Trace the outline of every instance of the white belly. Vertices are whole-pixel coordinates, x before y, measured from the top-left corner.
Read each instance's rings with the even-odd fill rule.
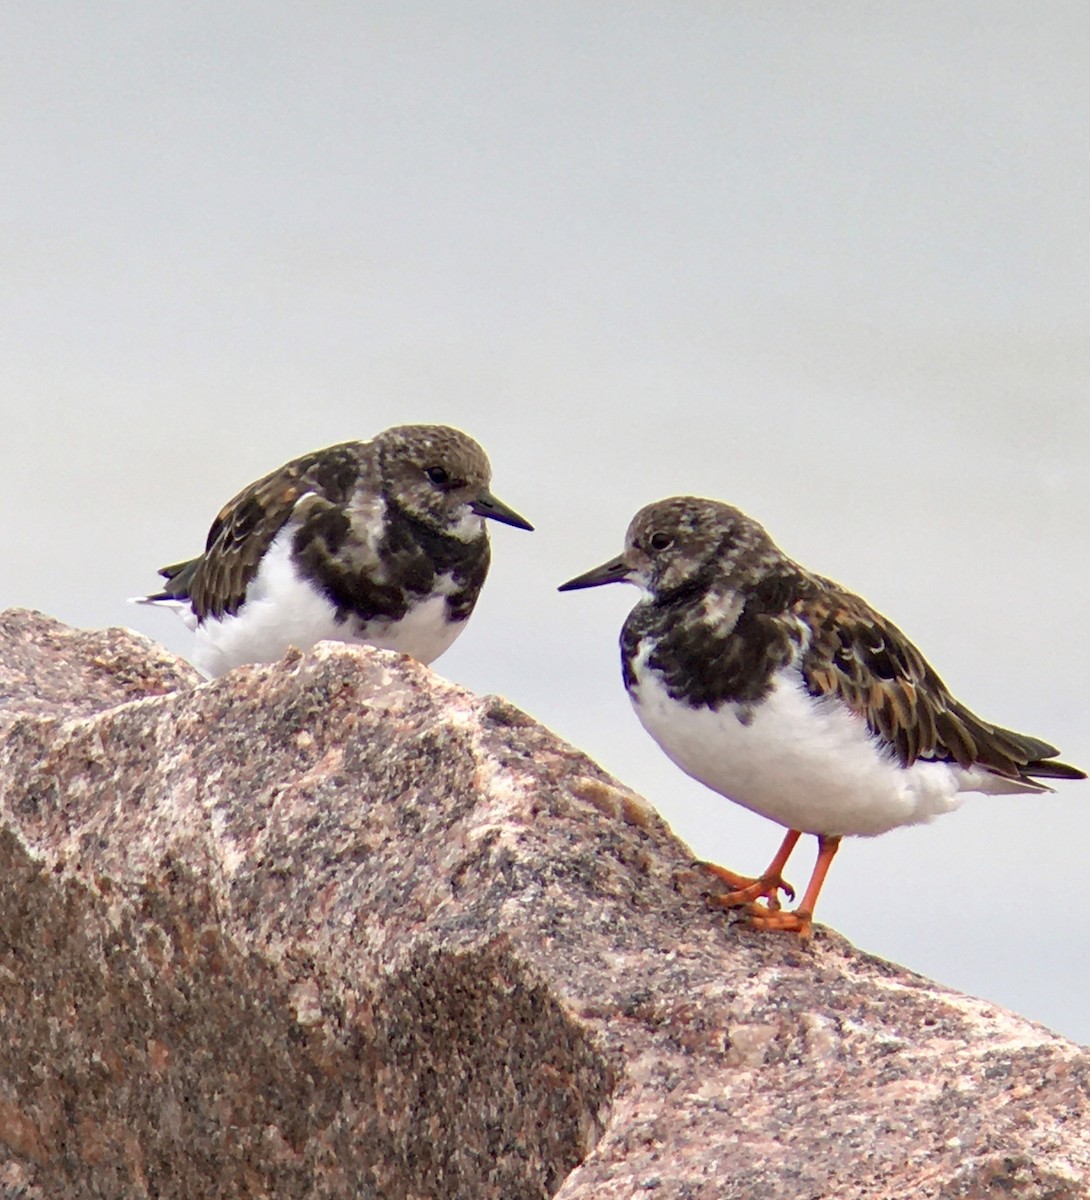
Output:
[[[687,707],[669,697],[658,675],[646,667],[646,649],[634,664],[638,682],[631,698],[640,722],[670,758],[688,774],[724,796],[788,828],[830,835],[876,835],[899,826],[923,822],[958,807],[960,791],[1029,791],[981,770],[964,771],[947,763],[919,761],[906,771],[872,739],[864,721],[835,699],[814,700],[805,689],[798,671],[784,672],[769,697],[752,711],[748,724],[742,722],[736,705],[725,704],[717,710]]]
[[[450,579],[441,576],[436,592],[419,602],[399,621],[374,620],[365,624],[351,617],[342,623],[335,620],[333,605],[296,574],[290,558],[291,533],[283,531],[273,542],[247,592],[246,599],[237,614],[207,619],[198,625],[188,605],[171,604],[195,633],[194,664],[209,676],[217,676],[242,663],[277,662],[291,646],[305,651],[324,639],[366,644],[405,653],[426,664],[439,657],[454,641],[467,622],[448,622],[446,600]]]

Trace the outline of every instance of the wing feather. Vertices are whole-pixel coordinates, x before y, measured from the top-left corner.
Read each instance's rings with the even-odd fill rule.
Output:
[[[243,489],[219,511],[209,531],[204,553],[193,560],[163,568],[160,573],[169,582],[156,599],[188,599],[199,620],[236,612],[272,541],[293,515],[301,501],[324,509],[343,502],[360,476],[366,443],[347,442],[295,459]]]
[[[865,720],[870,730],[906,767],[922,759],[952,762],[967,770],[977,765],[1001,776],[1033,783],[1032,775],[1079,779],[1083,773],[1062,763],[1048,762],[1060,752],[1044,741],[985,723],[958,701],[906,636],[859,597],[822,581],[824,586],[796,601],[793,612],[812,626],[812,639],[802,655],[801,668],[806,685],[814,695],[834,696]]]

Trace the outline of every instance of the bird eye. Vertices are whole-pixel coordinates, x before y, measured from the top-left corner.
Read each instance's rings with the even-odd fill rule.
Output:
[[[651,537],[649,541],[651,548],[659,551],[664,550],[672,544],[672,538],[668,534],[661,532],[656,532]]]
[[[434,466],[427,468],[425,473],[428,479],[434,484],[438,486],[443,486],[449,483],[449,476],[447,471],[441,466]]]

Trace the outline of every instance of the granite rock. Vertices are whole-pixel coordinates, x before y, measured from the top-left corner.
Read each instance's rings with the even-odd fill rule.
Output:
[[[145,639],[124,630],[74,631],[38,614],[10,610],[0,621],[0,1197],[354,1197],[417,1200],[655,1197],[727,1200],[883,1197],[1061,1200],[1090,1195],[1090,1053],[1043,1028],[863,954],[821,927],[808,947],[789,936],[758,934],[707,904],[689,854],[646,803],[503,699],[474,696],[394,653],[333,644],[208,682]]]

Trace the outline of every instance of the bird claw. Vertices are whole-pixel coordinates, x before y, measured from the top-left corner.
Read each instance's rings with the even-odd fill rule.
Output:
[[[778,894],[781,890],[791,902],[795,897],[795,889],[777,873],[764,875],[758,878],[740,875],[716,864],[702,861],[694,864],[729,885],[731,889],[728,893],[709,896],[709,902],[721,907],[736,907],[746,905],[760,899],[767,899],[770,909],[778,910],[780,906]]]

